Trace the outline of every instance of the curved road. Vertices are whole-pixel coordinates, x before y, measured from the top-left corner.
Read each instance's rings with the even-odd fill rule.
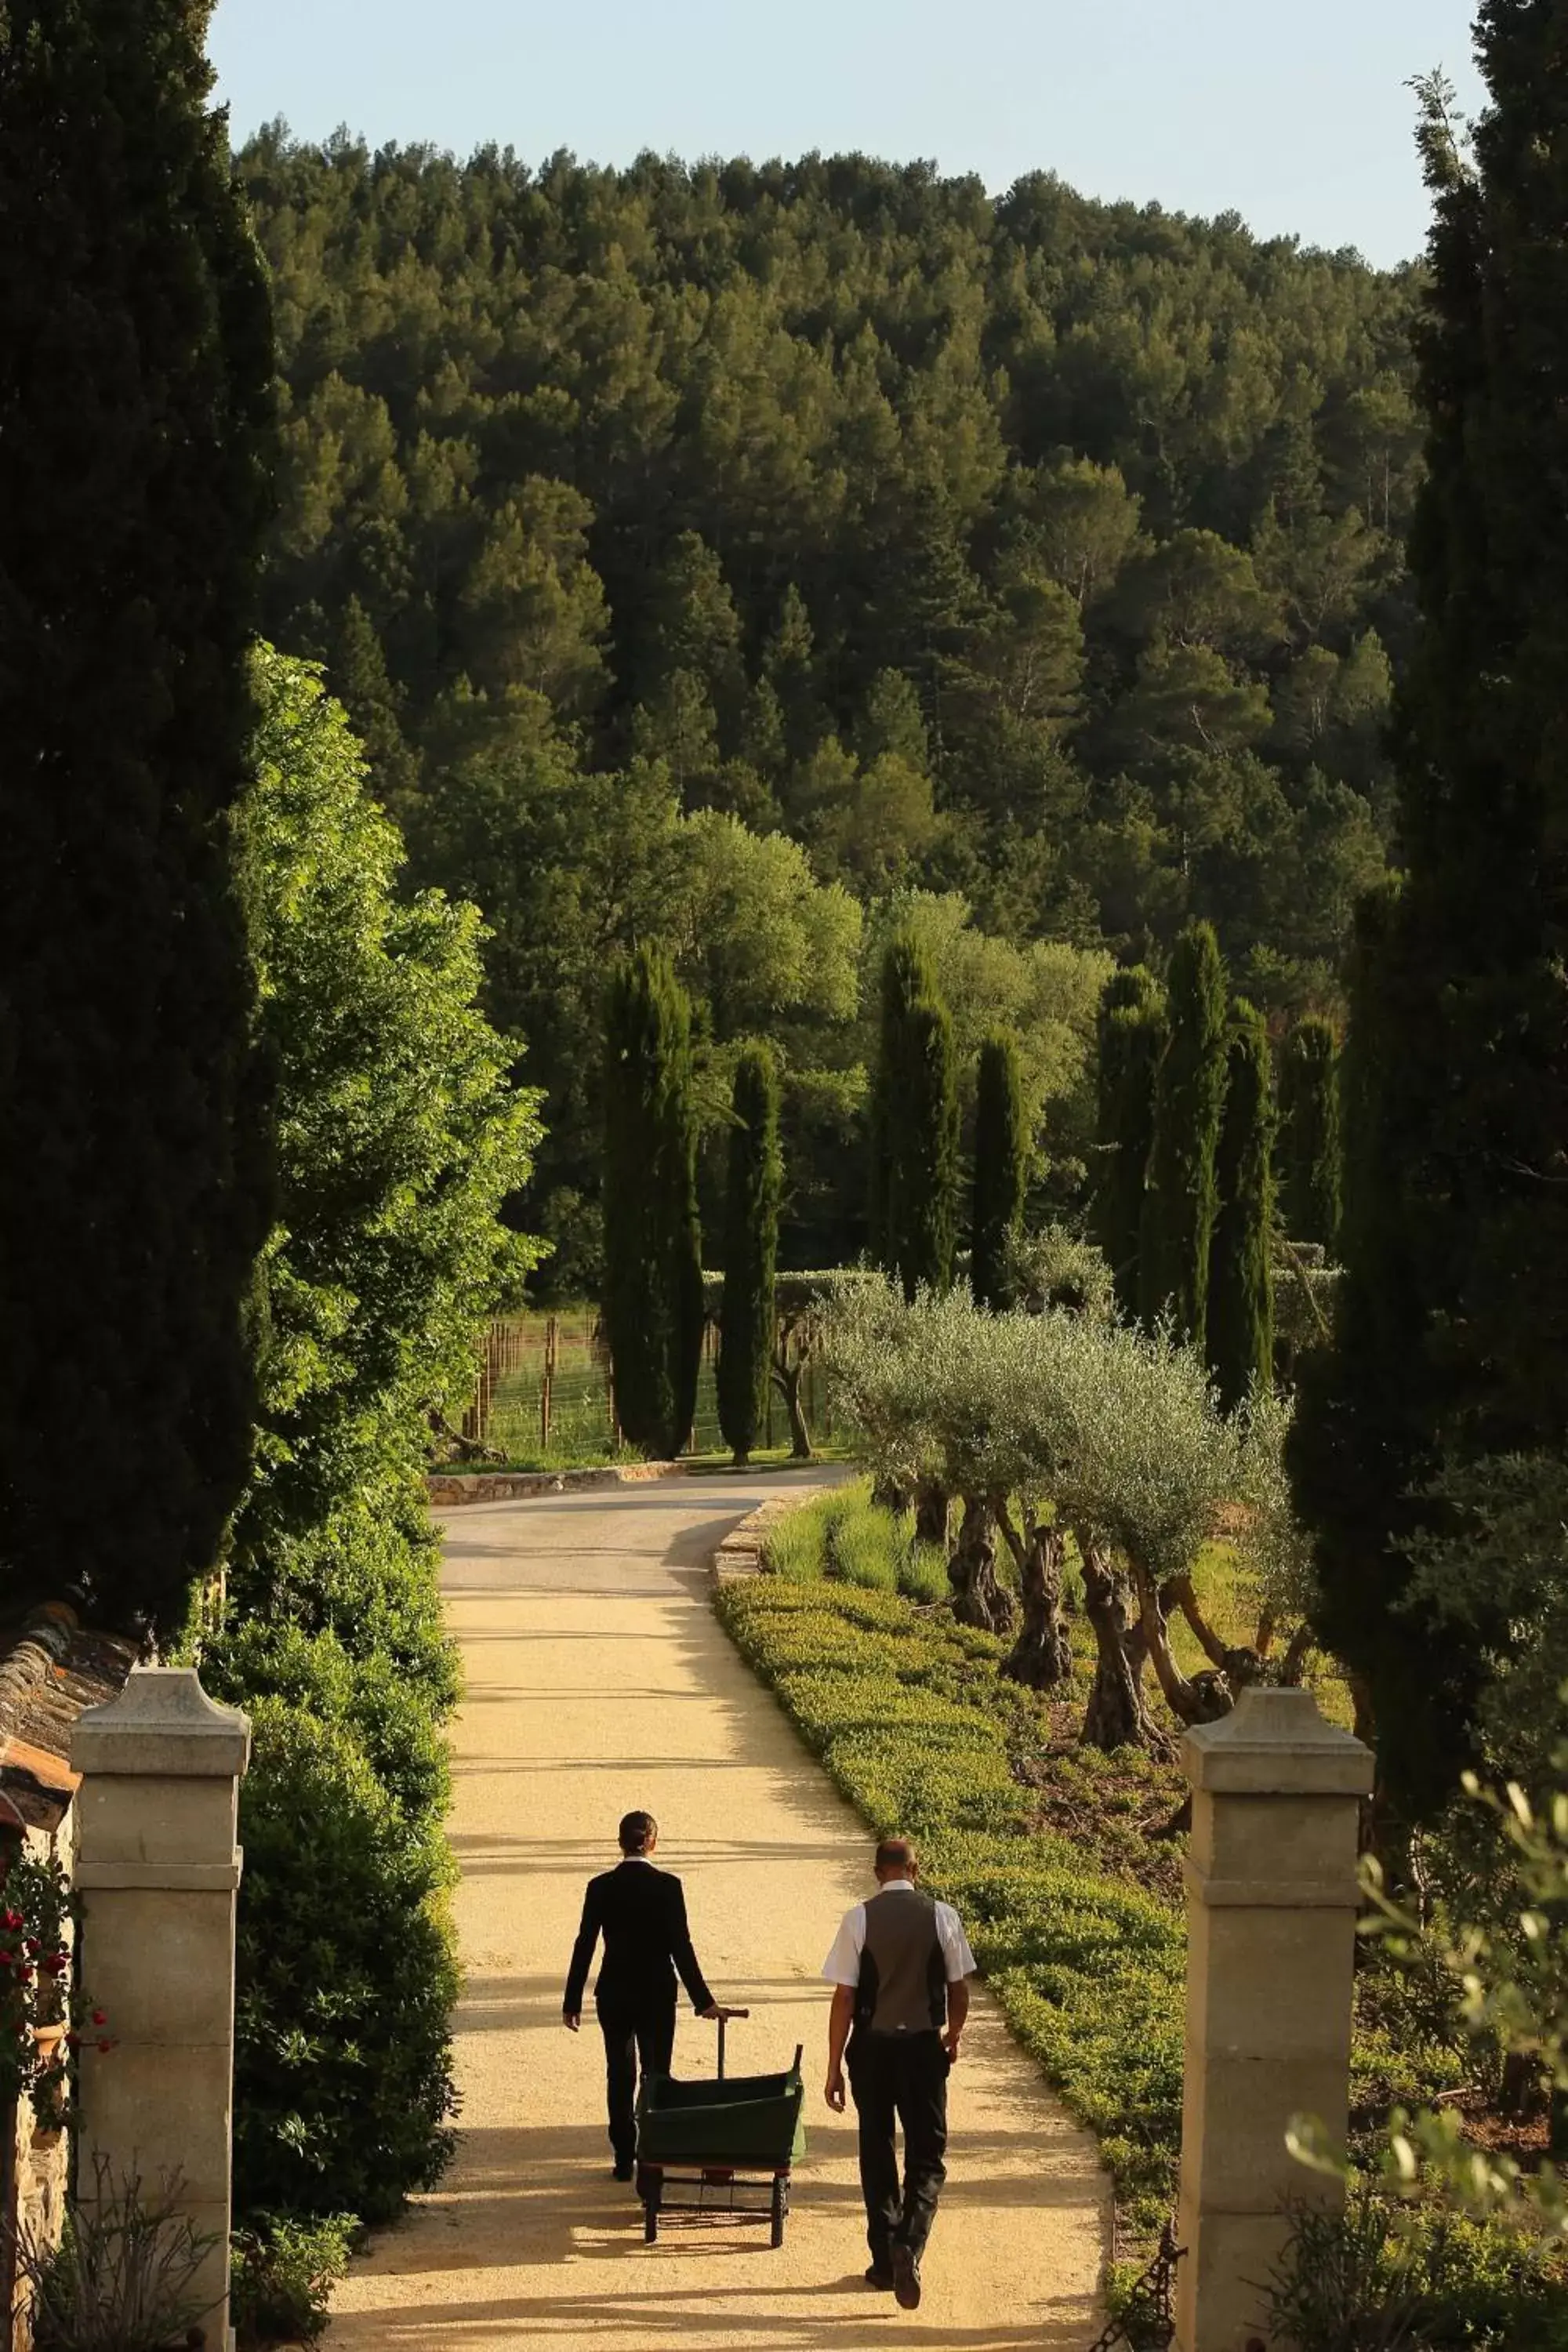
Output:
[[[980,2352],[1081,2352],[1098,2328],[1095,2284],[1107,2242],[1108,2196],[1090,2143],[1065,2116],[981,1995],[952,2087],[950,2179],[927,2261],[923,2306],[909,2315],[862,2284],[865,2248],[850,2122],[831,2116],[820,2097],[826,1990],[816,1975],[840,1912],[868,1889],[865,1832],[721,1633],[708,1601],[707,1562],[720,1537],[784,1480],[738,1474],[458,1510],[446,1524],[448,1619],[466,1656],[467,1696],[455,1727],[453,1841],[463,1875],[454,1901],[467,1980],[456,2028],[463,2136],[447,2179],[358,2262],[335,2300],[331,2352],[580,2352],[589,2338],[622,2352],[849,2352],[890,2340]],[[575,2039],[560,2026],[561,1989],[585,1876],[612,1859],[617,1817],[641,1804],[661,1822],[660,1858],[685,1878],[697,1948],[718,1997],[752,2009],[731,2032],[731,2071],[773,2070],[805,2042],[809,2146],[784,2249],[773,2252],[764,2230],[669,2220],[657,2247],[644,2247],[636,2201],[610,2179],[602,2109],[602,2045],[589,2018]],[[710,2071],[713,2040],[682,2004],[677,2071]]]

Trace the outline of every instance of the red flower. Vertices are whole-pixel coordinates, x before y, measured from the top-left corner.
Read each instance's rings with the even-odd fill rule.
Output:
[[[74,2030],[67,2033],[64,2038],[68,2047],[74,2050],[79,2047],[81,2040],[81,2035]]]
[[[106,2013],[100,2009],[94,2009],[91,2013],[91,2022],[96,2026],[103,2027],[108,2021]]]
[[[111,2051],[114,2045],[108,2038],[100,2038],[97,2043],[97,2048],[100,2053],[107,2054]]]

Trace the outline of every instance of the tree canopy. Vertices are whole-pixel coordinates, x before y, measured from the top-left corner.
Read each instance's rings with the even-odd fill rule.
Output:
[[[536,1210],[579,1280],[595,1276],[593,1121],[584,1080],[605,959],[641,943],[669,952],[693,998],[696,1041],[760,1030],[778,1051],[793,1191],[781,1243],[786,1264],[848,1258],[865,1243],[854,1191],[836,1182],[864,1111],[866,1066],[820,992],[738,1003],[727,951],[665,919],[681,824],[705,813],[713,856],[744,861],[763,900],[786,879],[749,841],[788,843],[810,880],[800,907],[847,948],[851,914],[917,895],[969,909],[972,940],[1147,956],[1158,964],[1189,919],[1212,920],[1236,984],[1267,1013],[1331,1007],[1354,895],[1383,872],[1391,801],[1382,730],[1410,632],[1401,549],[1419,468],[1407,340],[1416,281],[1215,222],[1087,201],[1042,173],[993,202],[975,181],[855,157],[685,164],[645,155],[621,172],[486,149],[461,163],[429,149],[296,144],[275,126],[247,142],[239,165],[276,287],[287,452],[266,615],[279,644],[326,660],[408,829],[419,877],[479,898],[491,921],[491,1017],[523,1033],[547,1101]],[[958,991],[941,971],[963,1059],[1016,1007],[990,1004],[966,1036]],[[703,1117],[720,1128],[729,1071],[717,1071]]]

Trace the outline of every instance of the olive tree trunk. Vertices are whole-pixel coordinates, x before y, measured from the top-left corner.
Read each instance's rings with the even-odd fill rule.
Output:
[[[915,1533],[917,1540],[947,1550],[949,1543],[952,1498],[948,1491],[938,1480],[923,1479],[917,1484],[915,1497]]]
[[[775,1352],[772,1367],[773,1383],[784,1404],[790,1425],[792,1460],[805,1463],[813,1459],[812,1441],[805,1415],[802,1395],[805,1362],[791,1360],[784,1351]]]
[[[1013,1597],[997,1582],[995,1573],[996,1523],[994,1506],[987,1496],[965,1494],[959,1538],[948,1560],[948,1574],[952,1590],[954,1614],[960,1622],[997,1634],[1010,1631],[1014,1617]]]
[[[1165,1736],[1149,1715],[1141,1684],[1144,1652],[1141,1627],[1128,1616],[1126,1580],[1106,1552],[1079,1538],[1085,1611],[1096,1640],[1097,1664],[1081,1732],[1082,1744],[1109,1752],[1126,1746],[1162,1751],[1169,1746]]]
[[[1035,1689],[1055,1688],[1069,1676],[1071,1662],[1070,1639],[1061,1607],[1066,1540],[1063,1530],[1030,1519],[1020,1538],[1004,1505],[996,1507],[996,1519],[1018,1564],[1023,1602],[1023,1622],[1017,1641],[1000,1668],[1001,1675]]]

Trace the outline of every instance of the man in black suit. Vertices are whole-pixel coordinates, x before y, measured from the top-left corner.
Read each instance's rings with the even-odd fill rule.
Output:
[[[669,2072],[676,2020],[677,1970],[700,2017],[718,2013],[692,1949],[680,1879],[652,1865],[658,1831],[652,1815],[640,1810],[623,1817],[618,1834],[622,1860],[617,1867],[589,1881],[565,1989],[563,2021],[574,2032],[579,2030],[584,1990],[597,1938],[604,1935],[605,1954],[595,1994],[605,2046],[609,2130],[616,2180],[632,2179],[635,2156],[635,2102],[639,2059],[644,2074]]]

